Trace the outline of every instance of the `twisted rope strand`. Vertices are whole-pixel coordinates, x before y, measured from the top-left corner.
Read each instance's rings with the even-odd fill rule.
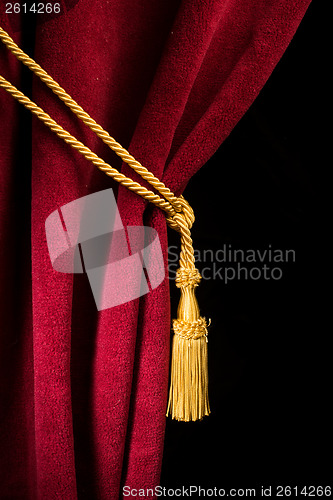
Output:
[[[28,109],[55,133],[74,149],[113,179],[166,212],[166,221],[169,226],[179,232],[181,237],[180,267],[190,271],[195,269],[195,262],[193,244],[190,230],[195,219],[192,208],[182,196],[176,197],[163,183],[144,167],[124,148],[114,139],[84,111],[48,73],[18,47],[9,35],[0,27],[0,39],[10,51],[43,81],[72,111],[82,121],[100,138],[124,161],[162,195],[160,196],[124,175],[104,161],[53,120],[48,114],[3,77],[0,75],[0,86]]]
[[[191,270],[195,270],[195,262],[193,244],[190,231],[195,219],[194,215],[193,210],[183,197],[181,196],[179,200],[182,206],[182,213],[180,214],[177,213],[166,218],[168,225],[173,229],[177,231],[181,234],[181,241],[180,264],[180,268]]]
[[[145,167],[139,162],[98,124],[83,109],[44,69],[18,47],[11,37],[0,26],[0,39],[12,53],[49,87],[81,121],[85,124],[127,164],[137,173],[160,193],[173,207],[175,211],[182,211],[177,197],[168,188]]]
[[[0,75],[0,87],[4,88],[11,95],[28,109],[35,115],[58,136],[101,170],[116,181],[142,197],[148,201],[153,203],[169,214],[175,213],[170,203],[126,176],[105,162],[88,148],[57,123],[46,113],[38,106],[3,77]]]

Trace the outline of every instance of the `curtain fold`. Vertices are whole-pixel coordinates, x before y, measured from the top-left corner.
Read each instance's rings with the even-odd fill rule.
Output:
[[[30,147],[21,150],[16,140],[28,134],[20,128],[28,113],[0,88],[0,185],[1,353],[1,458],[3,462],[0,498],[31,499],[115,499],[121,497],[123,484],[135,488],[151,488],[159,484],[163,447],[168,381],[170,325],[169,283],[167,279],[149,294],[125,304],[98,312],[85,275],[63,274],[53,270],[48,253],[45,232],[45,220],[56,209],[83,196],[111,187],[118,193],[117,204],[124,226],[151,225],[158,233],[167,270],[167,234],[164,215],[131,192],[113,182],[33,118],[31,146],[31,206],[30,187],[20,184],[23,169],[30,168],[30,161],[23,157]],[[232,0],[155,2],[145,6],[141,2],[80,0],[76,2],[62,2],[62,13],[49,19],[46,14],[37,25],[34,57],[84,109],[143,164],[178,194],[183,192],[189,180],[214,153],[255,99],[289,44],[311,0]],[[40,82],[34,77],[31,97],[61,125],[108,162],[135,180],[141,180],[125,165]],[[22,89],[22,66],[0,45],[0,74]],[[24,35],[17,22],[1,11],[0,24],[20,44]],[[207,172],[215,183],[219,172]],[[203,193],[202,202],[209,203],[209,193]]]

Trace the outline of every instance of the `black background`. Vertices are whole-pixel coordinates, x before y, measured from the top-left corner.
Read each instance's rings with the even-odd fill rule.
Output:
[[[329,459],[331,418],[329,411],[331,395],[329,379],[331,356],[329,347],[331,332],[326,324],[329,293],[327,247],[327,238],[331,225],[324,221],[329,207],[325,191],[331,164],[324,152],[324,131],[331,126],[327,119],[328,97],[324,89],[325,76],[321,56],[325,47],[324,30],[318,4],[312,3],[292,42],[264,88],[249,110],[214,156],[190,182],[184,194],[194,209],[196,220],[192,230],[195,248],[201,252],[206,249],[219,250],[225,245],[235,249],[295,249],[296,261],[282,264],[283,276],[281,280],[233,280],[226,284],[222,279],[202,280],[197,294],[201,313],[212,320],[209,337],[209,364],[211,415],[200,422],[185,423],[167,420],[161,484],[169,489],[184,485],[199,485],[203,487],[249,488],[264,485],[327,485],[331,475],[331,464]],[[173,316],[177,313],[178,290],[171,284]],[[170,245],[178,245],[177,235],[170,231]],[[197,263],[199,270],[212,264]]]

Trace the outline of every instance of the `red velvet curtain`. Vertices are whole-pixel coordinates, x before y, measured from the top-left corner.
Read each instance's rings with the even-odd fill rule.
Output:
[[[117,499],[124,484],[136,488],[152,488],[159,483],[163,445],[168,382],[170,319],[168,279],[147,295],[126,304],[98,312],[85,275],[60,274],[52,268],[46,244],[45,221],[49,214],[66,203],[109,187],[117,188],[113,182],[33,118],[30,134],[28,112],[0,89],[0,280],[0,311],[1,463],[0,498],[27,499]],[[34,57],[104,128],[177,194],[182,193],[190,178],[214,153],[254,100],[287,47],[311,0],[176,0],[152,2],[81,0],[72,2],[62,0],[60,15],[37,18]],[[33,79],[32,98],[65,128],[113,166],[122,168],[118,158],[77,119],[41,82]],[[125,225],[150,225],[158,231],[167,267],[167,236],[164,215],[121,186],[118,191],[118,208]],[[20,88],[26,87],[27,73],[13,56],[0,45],[0,74]],[[6,14],[3,3],[0,14],[0,24],[21,45],[25,39],[23,15]],[[202,193],[202,203],[209,203],[209,193]],[[126,164],[121,170],[136,179]],[[207,172],[216,183],[219,172]]]

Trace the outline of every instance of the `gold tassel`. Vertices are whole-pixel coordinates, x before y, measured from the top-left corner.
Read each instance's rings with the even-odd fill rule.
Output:
[[[192,208],[181,195],[178,200],[182,208],[181,212],[173,213],[166,218],[168,225],[180,233],[181,237],[180,267],[176,274],[176,286],[180,288],[181,294],[177,315],[177,320],[173,321],[174,334],[172,348],[171,377],[168,406],[166,416],[170,414],[173,419],[186,422],[199,420],[210,414],[210,409],[208,395],[208,367],[207,330],[208,326],[204,317],[201,317],[195,293],[195,289],[201,281],[201,275],[195,267],[193,244],[190,230],[195,219]]]
[[[199,284],[201,277],[197,269],[181,269],[177,270],[176,285],[182,290],[178,309],[177,320],[173,321],[174,334],[172,348],[171,381],[167,415],[171,414],[172,418],[181,421],[197,421],[210,414],[210,409],[208,395],[208,374],[207,325],[205,318],[201,317],[195,293],[195,287]]]

